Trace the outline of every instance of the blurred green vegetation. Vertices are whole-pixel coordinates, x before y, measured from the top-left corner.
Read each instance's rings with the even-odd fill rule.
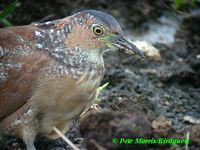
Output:
[[[12,26],[12,23],[6,18],[10,16],[15,9],[16,8],[17,0],[13,0],[10,4],[5,7],[1,12],[0,10],[0,24],[2,24],[2,25],[7,27]]]
[[[106,86],[107,87],[109,83],[108,82],[102,85],[103,86],[98,87],[95,100],[96,103],[100,103],[101,101],[101,97],[100,99],[99,95],[105,88],[106,90]]]
[[[195,6],[197,0],[173,0],[173,2],[172,6],[174,10],[178,10],[179,9],[183,6],[186,5]]]

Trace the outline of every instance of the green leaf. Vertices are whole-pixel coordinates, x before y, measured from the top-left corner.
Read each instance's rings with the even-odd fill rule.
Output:
[[[98,87],[97,91],[100,92],[106,88],[108,86],[109,82],[108,82],[103,85],[99,87]]]
[[[12,26],[12,23],[6,19],[4,18],[2,19],[0,19],[0,24],[1,24],[6,27],[8,27]]]
[[[14,10],[16,6],[17,0],[13,0],[7,7],[3,9],[4,10],[0,12],[0,19],[3,19],[9,16],[10,14],[11,16],[11,14]]]
[[[183,0],[174,0],[173,7],[175,10],[179,9],[183,3]]]
[[[177,10],[184,5],[186,5],[186,4],[190,6],[195,6],[197,1],[198,0],[173,0],[172,8],[173,6],[174,10]]]
[[[96,103],[100,103],[101,99],[100,97],[99,99],[99,95],[101,91],[105,89],[108,85],[109,83],[108,82],[103,85],[97,88],[95,101]]]

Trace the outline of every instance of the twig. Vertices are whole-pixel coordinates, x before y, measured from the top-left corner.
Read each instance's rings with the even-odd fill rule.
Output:
[[[54,17],[55,17],[55,14],[49,14],[49,15],[39,20],[39,22],[44,22],[50,20]]]
[[[62,132],[55,127],[53,127],[53,129],[63,140],[75,150],[81,150],[75,146]]]
[[[186,139],[189,140],[190,139],[190,135],[189,130],[186,135]],[[185,149],[188,150],[189,150],[188,145],[189,141],[187,144],[186,142]]]

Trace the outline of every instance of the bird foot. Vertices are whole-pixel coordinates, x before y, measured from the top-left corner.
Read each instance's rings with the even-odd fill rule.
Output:
[[[102,108],[98,105],[100,104],[94,104],[89,108],[92,109],[93,109],[97,111],[97,112],[101,112],[102,110]]]

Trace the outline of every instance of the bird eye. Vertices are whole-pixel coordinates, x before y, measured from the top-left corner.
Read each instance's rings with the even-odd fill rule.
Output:
[[[94,34],[99,36],[104,34],[104,31],[102,27],[100,26],[94,26],[93,29]]]

